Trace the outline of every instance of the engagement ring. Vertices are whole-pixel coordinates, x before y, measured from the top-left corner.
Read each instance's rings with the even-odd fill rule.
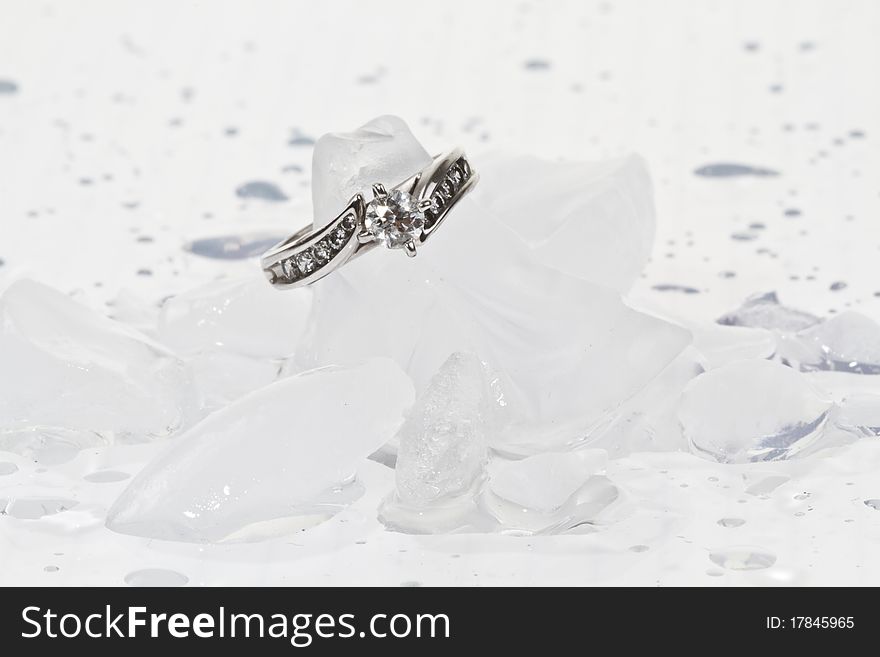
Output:
[[[322,278],[352,259],[380,245],[390,249],[401,249],[409,256],[415,256],[419,247],[436,231],[454,204],[477,183],[478,177],[461,151],[456,150],[436,157],[428,167],[389,189],[379,181],[372,185],[372,199],[368,203],[362,193],[355,194],[341,213],[321,228],[306,227],[268,250],[261,258],[262,267],[270,283],[279,288],[292,288],[310,284]]]

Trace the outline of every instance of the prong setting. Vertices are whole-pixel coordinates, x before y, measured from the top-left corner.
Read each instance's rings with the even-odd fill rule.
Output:
[[[387,188],[381,183],[373,183],[372,188],[374,198],[383,199],[388,196]]]

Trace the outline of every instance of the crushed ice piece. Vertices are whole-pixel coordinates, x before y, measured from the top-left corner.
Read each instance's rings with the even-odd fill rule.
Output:
[[[255,276],[215,281],[169,298],[163,303],[158,324],[158,339],[177,353],[187,355],[216,350],[221,350],[255,358],[280,358],[288,356],[293,352],[304,328],[311,302],[310,290],[304,289],[279,294],[261,276]]]
[[[864,504],[868,507],[875,510],[880,510],[880,499],[868,499],[864,500]]]
[[[354,131],[346,133],[339,132],[324,134],[317,142],[313,151],[312,172],[312,190],[315,228],[323,227],[345,207],[352,196],[359,192],[369,195],[370,186],[378,181],[390,188],[424,168],[431,162],[431,157],[415,138],[404,121],[396,116],[379,116]]]
[[[880,375],[880,325],[872,319],[856,311],[846,311],[799,332],[794,336],[785,336],[780,340],[779,355],[787,362],[798,365],[802,371],[819,370],[829,370],[869,375]]]
[[[397,494],[402,505],[425,506],[444,499],[452,499],[471,491],[481,483],[487,458],[488,434],[491,430],[493,411],[486,371],[480,360],[470,354],[456,353],[451,355],[430,382],[411,410],[397,434],[398,448],[395,473]]]
[[[213,259],[230,260],[235,260],[251,258],[256,258],[283,239],[283,235],[261,232],[235,235],[226,235],[197,239],[185,244],[183,249],[196,255]]]
[[[7,516],[24,520],[34,520],[64,512],[74,507],[79,503],[75,500],[60,498],[22,497],[15,497],[7,499],[0,498],[0,516]]]
[[[798,331],[814,325],[820,322],[820,318],[806,312],[786,307],[780,303],[777,295],[774,291],[751,296],[737,309],[720,317],[716,323],[731,326],[740,326],[788,331]]]
[[[499,525],[497,530],[508,534],[528,535],[568,533],[592,533],[600,523],[603,513],[621,497],[621,490],[605,476],[594,475],[581,482],[581,486],[558,507],[554,509],[538,509],[525,506],[508,500],[487,491],[482,500],[482,504],[497,520]],[[548,506],[556,501],[556,495],[549,495],[544,499]],[[542,503],[537,499],[539,495],[533,495],[529,503]],[[540,479],[546,481],[546,473],[538,474]]]
[[[124,582],[128,585],[134,587],[179,587],[184,586],[189,582],[189,578],[184,574],[168,569],[148,568],[130,572],[124,576]]]
[[[167,435],[186,424],[195,412],[195,398],[190,375],[184,363],[170,352],[132,328],[92,311],[53,289],[29,280],[20,280],[9,286],[0,298],[0,409],[0,443],[6,442],[12,433],[29,432],[33,435],[54,432],[55,427],[70,435],[80,432],[111,438],[140,440]]]
[[[677,410],[681,392],[688,383],[704,371],[693,349],[687,348],[641,390],[619,407],[607,427],[596,430],[587,443],[592,447],[601,447],[608,451],[612,458],[618,458],[634,452],[686,451],[688,447],[677,416]]]
[[[776,337],[772,331],[766,329],[734,325],[719,325],[715,324],[692,328],[694,348],[698,351],[706,368],[713,369],[739,360],[758,359],[769,359],[775,354],[777,346]]]
[[[717,565],[728,570],[742,571],[766,569],[774,565],[777,559],[775,555],[761,548],[742,546],[736,546],[711,551],[709,556],[710,560]]]
[[[15,463],[6,461],[2,461],[0,464],[0,476],[6,476],[11,475],[17,472],[19,468]]]
[[[767,360],[749,360],[735,362],[703,374],[692,381],[683,392],[678,414],[685,436],[696,454],[724,463],[739,463],[787,459],[819,440],[832,403],[819,396],[803,375],[786,366]]]
[[[194,542],[252,540],[310,526],[329,518],[359,496],[363,489],[353,480],[358,464],[383,444],[399,425],[404,410],[413,403],[412,384],[396,365],[387,360],[375,359],[350,368],[325,368],[282,379],[252,393],[215,412],[184,434],[133,479],[108,513],[107,526],[114,531],[153,538]]]
[[[535,261],[560,270],[573,276],[622,292],[627,291],[642,272],[651,254],[655,231],[655,217],[651,179],[643,159],[635,155],[598,162],[550,162],[528,155],[519,156],[495,154],[481,157],[477,167],[481,174],[478,192],[481,203],[527,244]]]
[[[880,436],[880,395],[876,394],[862,393],[857,392],[846,396],[838,405],[838,412],[835,417],[835,421],[842,426],[856,428],[869,435]]]
[[[516,461],[494,460],[489,465],[489,486],[494,494],[521,507],[546,513],[555,512],[583,487],[589,477],[603,471],[607,461],[607,451],[600,449],[586,449],[570,452],[559,452],[539,454]]]

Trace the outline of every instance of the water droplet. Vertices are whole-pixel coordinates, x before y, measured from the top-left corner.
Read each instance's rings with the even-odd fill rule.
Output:
[[[57,572],[60,570],[58,566],[52,565],[46,565],[43,570],[46,572],[52,573]]]
[[[742,546],[719,549],[710,553],[709,557],[712,562],[719,566],[728,570],[741,571],[765,569],[775,564],[776,556],[762,549]]]
[[[551,68],[551,64],[548,60],[536,58],[535,58],[524,61],[523,68],[530,71],[542,71],[547,70]]]
[[[4,79],[0,79],[0,95],[12,95],[18,92],[19,88],[18,84],[10,80]]]
[[[134,587],[177,587],[187,585],[189,578],[178,572],[171,570],[155,568],[148,568],[135,571],[128,573],[124,578],[125,583]]]
[[[745,520],[740,518],[722,518],[717,521],[717,524],[723,527],[728,528],[734,528],[739,527],[745,524]]]
[[[694,170],[694,174],[703,177],[741,177],[745,176],[764,177],[777,176],[781,174],[777,171],[772,169],[747,165],[732,163],[714,163],[701,166]]]
[[[284,194],[278,186],[273,183],[264,181],[252,181],[240,185],[235,191],[236,195],[241,198],[255,198],[272,202],[280,202],[287,201],[288,197]]]
[[[699,294],[700,290],[696,288],[683,285],[669,284],[659,284],[652,286],[652,289],[661,292],[678,292],[689,295],[694,294]]]
[[[259,256],[269,248],[280,241],[281,236],[259,233],[255,234],[235,235],[227,235],[195,240],[184,246],[184,249],[196,255],[215,259],[228,260],[244,259]]]
[[[880,499],[868,499],[864,501],[865,505],[875,510],[880,510]]]
[[[629,551],[636,553],[640,553],[645,552],[649,550],[649,546],[641,544],[630,546]]]

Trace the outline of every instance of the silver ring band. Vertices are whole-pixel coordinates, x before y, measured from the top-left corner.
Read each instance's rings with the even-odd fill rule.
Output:
[[[320,229],[307,226],[268,250],[261,258],[262,269],[270,283],[279,288],[294,288],[314,283],[346,263],[381,244],[391,249],[401,249],[411,256],[416,255],[417,249],[436,231],[451,209],[479,180],[460,148],[435,157],[428,167],[388,190],[380,183],[373,184],[373,199],[368,203],[362,193],[355,194],[342,212]]]

